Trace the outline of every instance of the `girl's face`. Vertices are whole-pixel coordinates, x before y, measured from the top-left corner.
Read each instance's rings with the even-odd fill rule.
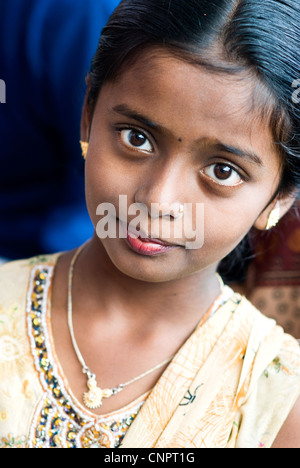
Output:
[[[119,238],[99,239],[112,262],[118,270],[132,278],[152,282],[169,281],[182,278],[206,269],[215,271],[219,262],[237,246],[254,224],[261,229],[265,227],[270,210],[265,209],[276,190],[280,177],[280,159],[275,150],[267,121],[263,122],[253,105],[254,85],[252,78],[215,75],[175,57],[165,51],[148,51],[121,74],[115,82],[104,85],[99,95],[92,122],[88,120],[88,111],[83,114],[83,138],[90,141],[86,165],[86,192],[88,209],[95,228],[101,217],[96,214],[98,205],[108,202],[116,207],[117,227],[127,231],[129,223],[139,214],[125,216],[119,205],[120,195],[127,200],[127,207],[138,202],[148,209],[141,211],[140,228],[144,233],[172,244],[172,248],[155,250],[149,256],[150,242],[133,241],[129,233],[129,239]],[[204,245],[195,249],[186,249],[188,239],[184,228],[179,239],[173,227],[179,223],[189,225],[193,216],[193,229],[204,232]],[[180,204],[192,204],[194,211],[184,212],[183,217],[162,216]],[[197,206],[205,207],[201,221],[195,217]],[[151,211],[151,204],[162,209],[159,217],[157,211]],[[169,230],[168,238],[161,235]]]

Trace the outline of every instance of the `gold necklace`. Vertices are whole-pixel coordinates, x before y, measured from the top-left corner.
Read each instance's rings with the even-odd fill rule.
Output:
[[[170,363],[174,356],[166,360],[147,371],[127,382],[120,384],[116,387],[108,389],[103,389],[99,387],[96,379],[96,375],[92,372],[86,364],[77,344],[75,337],[73,323],[72,289],[74,269],[75,264],[80,254],[87,244],[83,244],[76,252],[71,262],[68,279],[68,326],[73,346],[77,357],[82,366],[82,372],[87,375],[87,383],[88,391],[83,394],[83,401],[86,407],[90,409],[96,409],[102,406],[103,402],[103,398],[108,398],[121,392],[125,388],[130,385],[153,373],[169,363]],[[225,287],[222,278],[217,274],[218,282],[219,280],[221,291]]]
[[[83,394],[83,401],[86,407],[90,409],[96,409],[102,406],[103,402],[102,403],[103,398],[108,398],[121,392],[125,388],[147,376],[171,362],[173,356],[138,376],[129,381],[110,389],[103,389],[99,387],[96,379],[96,375],[89,369],[84,360],[77,343],[75,337],[73,325],[72,289],[73,276],[75,263],[86,244],[78,249],[73,258],[70,266],[68,282],[68,324],[73,346],[78,359],[82,366],[82,372],[87,375],[87,383],[88,391]]]

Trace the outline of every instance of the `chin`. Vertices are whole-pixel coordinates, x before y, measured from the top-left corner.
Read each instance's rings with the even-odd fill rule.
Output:
[[[126,276],[135,280],[144,282],[153,283],[160,283],[172,281],[177,280],[181,275],[172,268],[171,271],[158,265],[156,267],[154,264],[150,265],[143,265],[132,262],[132,263],[121,261],[116,260],[118,259],[111,259],[114,265],[118,270],[121,273]]]
[[[162,261],[162,258],[143,258],[133,261],[123,257],[121,258],[115,255],[109,258],[119,273],[134,280],[144,282],[156,284],[177,281],[197,273],[199,269],[192,270],[190,267],[185,265],[180,268],[179,262],[170,262]]]

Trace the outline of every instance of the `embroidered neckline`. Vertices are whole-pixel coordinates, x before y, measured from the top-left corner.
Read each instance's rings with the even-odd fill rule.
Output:
[[[44,391],[43,396],[36,410],[31,426],[29,437],[29,448],[40,447],[89,448],[114,448],[120,445],[126,433],[139,411],[144,402],[140,399],[120,410],[105,416],[98,416],[83,409],[68,389],[55,358],[52,348],[49,318],[47,313],[51,282],[53,275],[54,267],[49,265],[38,265],[32,269],[27,299],[27,324],[34,364]]]

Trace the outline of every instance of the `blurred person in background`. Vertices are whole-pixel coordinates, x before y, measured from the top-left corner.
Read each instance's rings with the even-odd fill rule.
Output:
[[[283,327],[286,332],[291,334],[298,339],[300,338],[300,219],[300,200],[295,204],[295,209],[290,211],[280,222],[276,228],[268,233],[255,233],[254,242],[254,259],[250,264],[247,282],[247,295],[254,305],[266,315],[274,319]]]
[[[0,0],[0,78],[6,83],[6,103],[0,104],[0,137],[1,141],[0,158],[1,163],[0,180],[0,263],[5,259],[14,259],[72,248],[89,238],[93,231],[85,206],[84,193],[84,173],[79,142],[80,136],[79,124],[85,88],[84,79],[97,46],[100,31],[120,0]]]
[[[236,265],[232,262],[232,272],[229,276],[229,281],[234,289],[247,296],[250,301],[262,312],[267,316],[276,320],[278,324],[282,326],[286,332],[299,339],[300,337],[300,211],[300,198],[291,211],[281,219],[278,225],[270,231],[263,232],[253,229],[240,249],[240,267],[236,273]]]

